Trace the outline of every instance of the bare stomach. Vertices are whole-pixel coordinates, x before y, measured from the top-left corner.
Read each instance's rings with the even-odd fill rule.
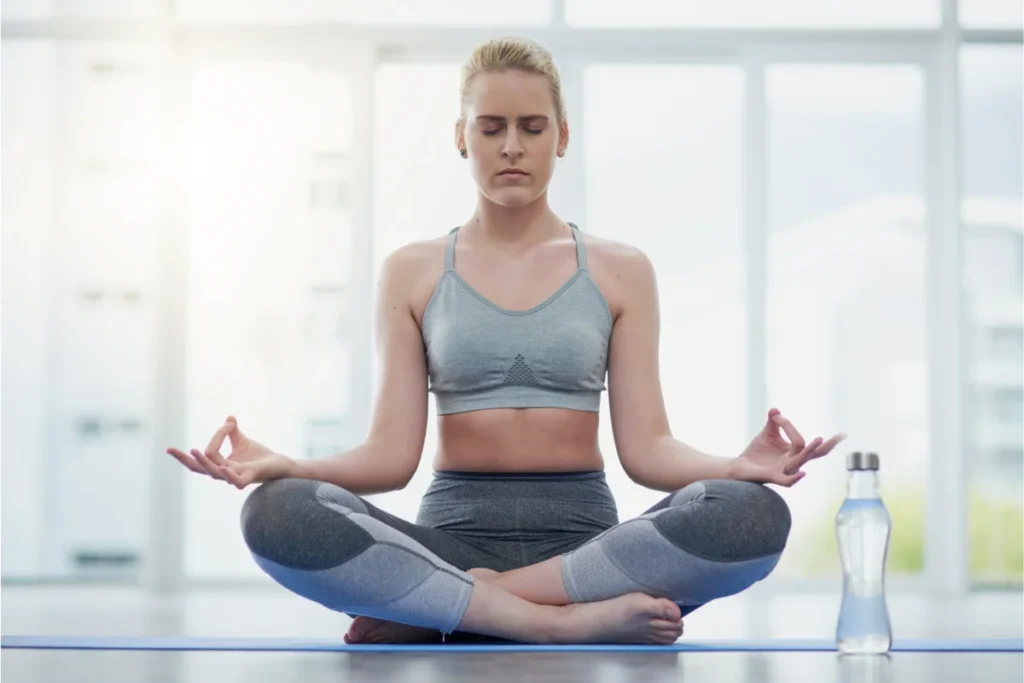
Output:
[[[525,409],[493,409],[440,416],[438,424],[438,449],[432,466],[438,471],[499,472],[503,473],[597,471],[605,469],[598,443],[598,413],[549,408],[529,408]]]

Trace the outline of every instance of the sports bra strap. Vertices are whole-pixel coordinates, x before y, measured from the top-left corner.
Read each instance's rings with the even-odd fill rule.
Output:
[[[585,270],[587,267],[586,251],[584,246],[582,237],[579,229],[575,224],[571,222],[567,224],[571,227],[573,236],[576,244],[578,267]]]
[[[454,270],[454,266],[455,246],[457,234],[459,227],[456,227],[449,232],[449,236],[447,241],[445,259],[445,271]]]

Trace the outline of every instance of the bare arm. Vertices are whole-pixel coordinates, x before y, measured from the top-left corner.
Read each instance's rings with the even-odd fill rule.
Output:
[[[414,474],[420,461],[425,438],[427,414],[427,389],[426,364],[422,339],[411,308],[413,286],[420,271],[417,245],[408,245],[392,253],[384,262],[376,299],[374,327],[378,356],[379,390],[375,402],[369,434],[364,444],[325,459],[297,461],[292,476],[331,482],[357,494],[379,493],[404,488]]]
[[[620,284],[623,304],[613,330],[609,361],[609,402],[616,447],[625,472],[636,483],[655,490],[672,491],[699,480],[731,477],[732,458],[712,456],[676,440],[671,433],[660,382],[659,355],[660,316],[655,274],[649,259],[637,249],[630,249],[615,258],[616,281]]]

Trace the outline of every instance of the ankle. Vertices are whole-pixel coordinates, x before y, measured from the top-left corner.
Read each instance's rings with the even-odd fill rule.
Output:
[[[570,642],[574,623],[571,606],[552,606],[544,605],[545,616],[537,632],[539,640],[542,644],[554,644]]]

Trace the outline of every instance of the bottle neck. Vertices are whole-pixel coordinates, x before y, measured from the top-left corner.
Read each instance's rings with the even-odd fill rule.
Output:
[[[878,487],[878,474],[876,470],[851,470],[849,474],[848,489],[848,493],[847,497],[853,499],[867,499],[880,498]]]

